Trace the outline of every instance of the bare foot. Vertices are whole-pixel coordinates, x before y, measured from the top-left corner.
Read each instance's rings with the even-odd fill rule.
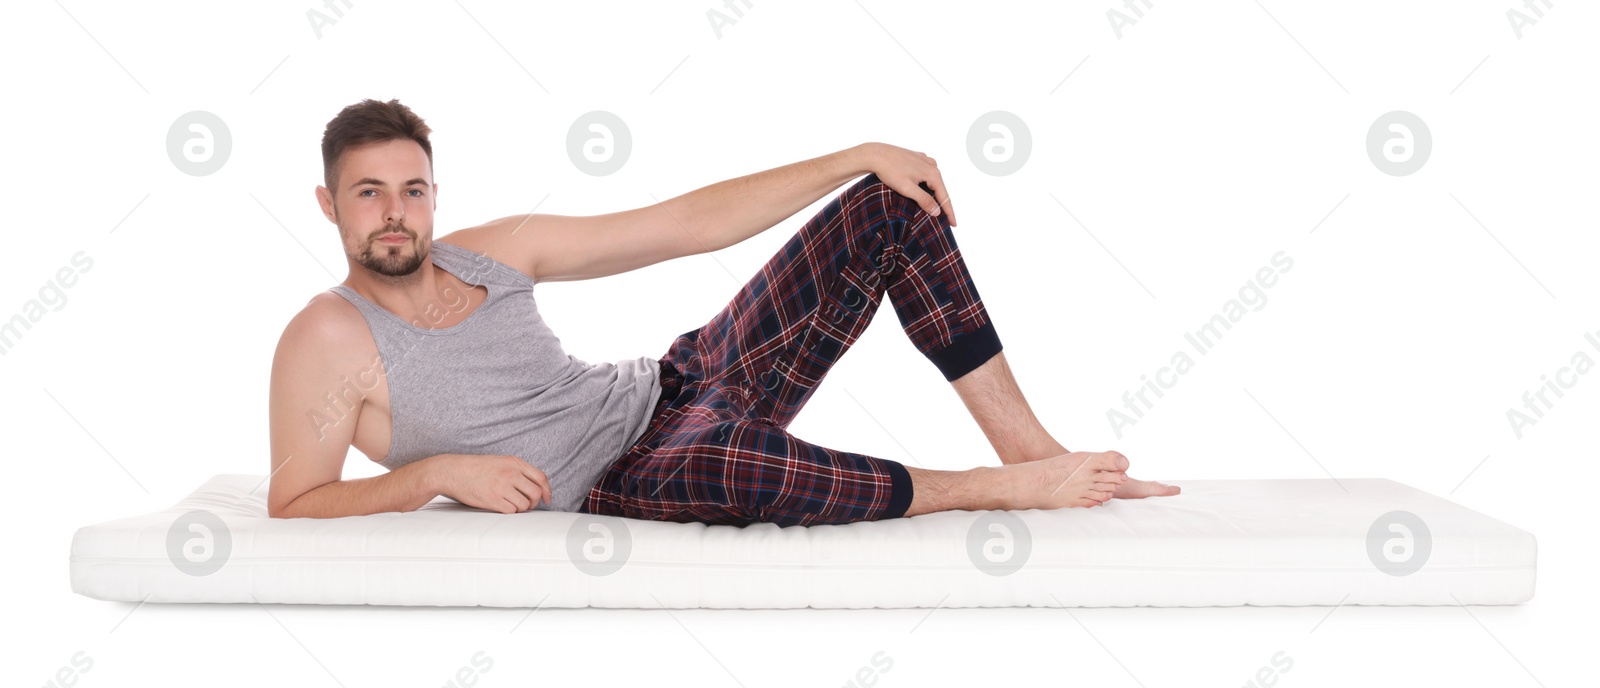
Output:
[[[1117,487],[1112,497],[1122,499],[1139,499],[1154,496],[1172,496],[1180,493],[1182,488],[1159,482],[1142,480],[1126,476],[1125,480]],[[1070,454],[1065,448],[1057,447],[1055,454],[1042,454],[1034,458],[1023,459],[1022,463],[1033,462]]]
[[[1015,476],[1014,488],[1008,492],[1006,509],[1089,507],[1100,505],[1111,499],[1128,478],[1125,473],[1129,462],[1121,453],[1113,452],[1076,452],[1012,465],[1001,469]]]
[[[1113,496],[1120,499],[1138,499],[1153,496],[1170,496],[1178,494],[1182,491],[1179,487],[1158,482],[1135,479],[1128,477],[1116,490]]]

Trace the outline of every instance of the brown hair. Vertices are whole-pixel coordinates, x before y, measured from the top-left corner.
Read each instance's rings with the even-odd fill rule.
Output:
[[[430,173],[433,169],[433,157],[429,137],[431,130],[424,121],[409,108],[394,98],[384,103],[370,98],[344,108],[326,126],[321,145],[324,165],[325,186],[337,196],[338,190],[334,185],[339,173],[340,159],[344,152],[352,147],[398,139],[411,139],[419,144],[428,157]]]

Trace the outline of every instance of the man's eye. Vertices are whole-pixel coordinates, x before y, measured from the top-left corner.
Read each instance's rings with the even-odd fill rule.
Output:
[[[366,193],[371,192],[376,190],[372,189],[366,189],[359,192],[359,195],[365,196]],[[409,189],[408,191],[416,192],[420,195],[423,193],[421,189]]]

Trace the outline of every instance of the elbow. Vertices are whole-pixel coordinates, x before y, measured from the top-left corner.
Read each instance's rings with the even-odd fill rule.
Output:
[[[267,507],[267,514],[269,518],[279,519],[299,517],[292,508],[294,500],[287,502],[276,502],[269,499]]]

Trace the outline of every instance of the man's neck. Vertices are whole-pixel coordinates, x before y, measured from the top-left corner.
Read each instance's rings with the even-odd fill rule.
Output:
[[[441,274],[442,270],[433,264],[430,256],[418,269],[407,275],[393,276],[374,272],[352,262],[349,275],[343,283],[369,301],[402,319],[422,327],[429,327],[429,323],[446,304],[461,301],[461,295],[447,295],[442,292],[446,285],[454,283]]]

